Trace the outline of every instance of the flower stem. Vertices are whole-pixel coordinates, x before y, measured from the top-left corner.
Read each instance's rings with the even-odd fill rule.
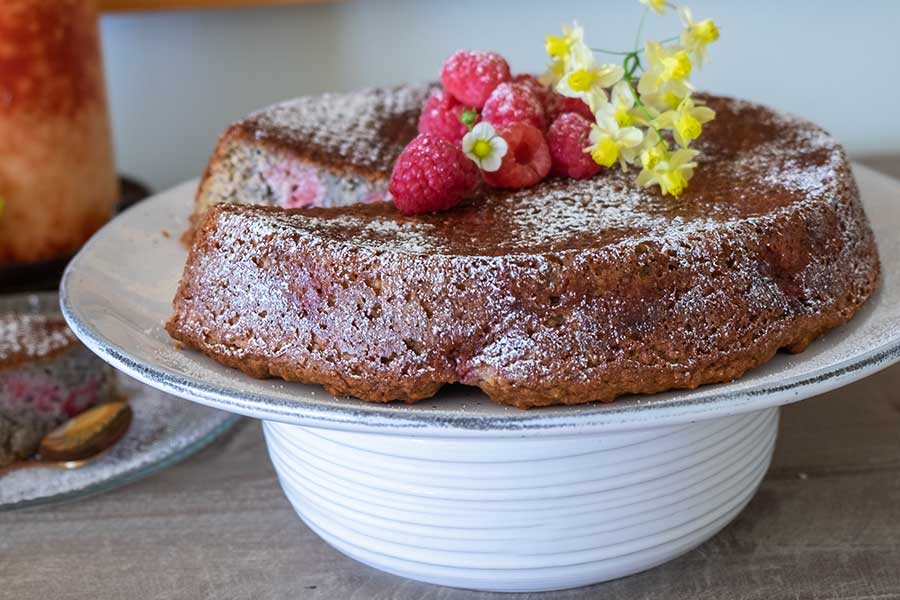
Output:
[[[644,52],[644,48],[637,48],[632,51],[617,51],[600,48],[590,48],[594,52],[601,53],[610,55],[627,56],[635,54],[639,54]],[[660,41],[660,45],[679,40],[679,36],[674,36]]]
[[[633,51],[637,52],[640,44],[640,40],[643,29],[648,11],[649,11],[649,7],[645,7],[640,20],[635,39]]]
[[[615,51],[598,48],[591,48],[591,50],[598,53],[602,53],[606,54],[626,56],[632,54],[632,52]]]

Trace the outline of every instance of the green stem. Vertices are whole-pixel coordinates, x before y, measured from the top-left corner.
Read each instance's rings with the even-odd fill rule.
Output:
[[[638,29],[636,34],[633,51],[636,52],[638,50],[643,29],[647,14],[649,10],[649,7],[645,7],[640,20]]]
[[[626,57],[632,55],[644,53],[644,48],[638,48],[632,51],[627,52],[625,51],[616,51],[600,48],[590,48],[594,52],[612,55],[624,56]],[[659,43],[664,44],[679,40],[680,36],[674,36],[660,41]]]
[[[594,52],[615,55],[627,56],[633,53],[631,52],[614,51],[598,48],[590,48]]]

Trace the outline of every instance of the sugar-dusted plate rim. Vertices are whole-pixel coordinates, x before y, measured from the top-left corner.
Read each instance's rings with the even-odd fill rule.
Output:
[[[366,403],[355,399],[333,397],[318,386],[272,380],[255,380],[191,351],[178,348],[162,329],[187,253],[178,240],[191,210],[195,179],[141,203],[116,218],[93,237],[68,266],[61,287],[61,309],[70,326],[87,346],[119,369],[155,388],[202,404],[261,419],[327,428],[428,436],[488,435],[492,436],[567,435],[607,430],[644,428],[683,423],[741,413],[794,402],[846,385],[900,360],[900,262],[895,258],[900,250],[900,183],[863,166],[853,167],[879,245],[883,274],[882,286],[849,324],[828,333],[799,355],[778,354],[772,361],[731,383],[703,386],[695,390],[619,398],[615,403],[523,410],[491,403],[478,389],[449,386],[434,398],[412,405]]]

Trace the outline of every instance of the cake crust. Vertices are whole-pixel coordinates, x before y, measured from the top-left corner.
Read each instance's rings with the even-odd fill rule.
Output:
[[[257,206],[219,204],[204,212],[166,328],[175,339],[249,375],[321,384],[332,393],[374,401],[416,401],[433,395],[443,384],[458,382],[479,387],[495,401],[525,407],[613,400],[617,396],[728,381],[769,360],[780,349],[799,352],[820,334],[849,320],[877,287],[879,274],[877,250],[844,151],[827,133],[810,123],[743,101],[709,96],[704,99],[718,114],[697,145],[704,157],[687,191],[677,200],[635,186],[633,174],[611,169],[590,180],[552,179],[516,192],[490,191],[450,211],[435,215],[403,217],[388,203],[289,211]]]

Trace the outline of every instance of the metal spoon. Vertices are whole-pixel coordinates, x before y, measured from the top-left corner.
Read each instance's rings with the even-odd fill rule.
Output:
[[[132,421],[133,413],[128,403],[123,401],[117,401],[96,406],[71,419],[50,432],[42,439],[36,456],[30,459],[16,462],[8,466],[6,470],[37,466],[69,469],[79,468],[97,458],[101,453],[114,445],[127,431]]]

